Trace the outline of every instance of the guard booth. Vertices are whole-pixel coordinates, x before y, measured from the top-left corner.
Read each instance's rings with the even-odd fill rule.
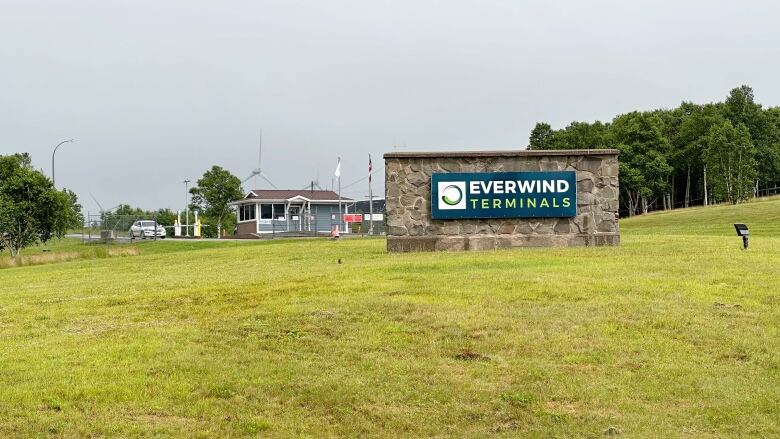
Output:
[[[253,190],[240,200],[230,203],[235,208],[238,222],[236,230],[236,236],[250,238],[278,234],[296,234],[305,235],[330,234],[333,225],[337,225],[343,230],[344,224],[343,219],[339,221],[339,195],[333,191],[311,190]],[[341,197],[342,212],[347,212],[348,206],[353,200]]]

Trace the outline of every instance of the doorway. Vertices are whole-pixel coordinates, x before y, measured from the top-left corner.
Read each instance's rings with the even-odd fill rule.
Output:
[[[291,205],[288,211],[290,228],[289,226],[289,231],[301,231],[301,225],[300,206],[293,206]]]

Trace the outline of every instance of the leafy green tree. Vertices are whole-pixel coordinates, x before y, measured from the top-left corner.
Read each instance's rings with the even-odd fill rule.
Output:
[[[206,224],[213,226],[205,228],[204,233],[212,236],[215,230],[217,237],[221,236],[221,232],[228,222],[235,221],[234,216],[228,204],[243,197],[240,179],[221,167],[215,165],[209,170],[197,181],[197,185],[189,190],[192,196],[191,208],[199,211],[204,215]]]
[[[680,126],[671,138],[673,151],[670,159],[677,170],[678,174],[683,176],[686,182],[684,188],[684,206],[688,207],[691,203],[694,184],[701,189],[700,196],[703,201],[705,197],[705,166],[703,158],[706,147],[708,132],[712,126],[720,124],[725,120],[721,106],[712,104],[702,105],[687,102],[683,102],[676,111],[680,119]]]
[[[556,142],[554,143],[555,149],[598,149],[608,147],[608,140],[606,136],[607,132],[608,126],[598,121],[591,123],[573,121],[560,132],[555,137]]]
[[[755,178],[756,190],[760,181],[767,182],[774,180],[780,168],[780,159],[778,155],[777,141],[778,134],[772,122],[771,114],[763,110],[761,105],[755,102],[753,89],[745,84],[731,90],[724,103],[724,111],[725,115],[735,128],[742,123],[748,130],[752,143],[756,150],[757,165]]]
[[[101,212],[101,228],[106,229],[110,229],[118,231],[127,231],[136,220],[148,219],[152,219],[152,215],[142,209],[126,204],[121,204],[109,212]]]
[[[754,93],[751,87],[743,85],[731,90],[723,105],[724,116],[729,119],[734,127],[740,124],[744,124],[754,139],[761,140],[768,135],[768,129],[761,105],[754,102]]]
[[[756,149],[756,155],[758,179],[766,188],[777,185],[780,180],[780,108],[775,107],[763,110],[763,115],[767,126],[766,131],[766,136],[762,138],[759,143],[754,142]]]
[[[657,146],[658,152],[662,154],[671,168],[671,170],[667,176],[667,185],[663,192],[658,194],[661,198],[661,204],[664,210],[673,208],[676,189],[676,178],[682,171],[678,157],[680,151],[675,148],[673,142],[682,125],[683,119],[679,111],[666,109],[658,109],[648,113],[655,117],[660,122],[659,129],[666,142]]]
[[[142,209],[137,207],[133,207],[128,204],[121,204],[113,210],[113,214],[121,216],[135,216],[142,217],[148,213]]]
[[[620,168],[621,188],[629,215],[634,215],[641,207],[642,213],[647,213],[649,204],[653,203],[655,197],[661,196],[669,190],[668,179],[672,171],[663,152],[669,150],[669,143],[661,131],[662,121],[658,116],[648,113],[632,112],[615,118],[610,129],[610,136],[613,143],[620,151]]]
[[[711,172],[712,186],[717,197],[721,199],[735,204],[748,198],[753,194],[753,182],[756,175],[755,147],[752,143],[748,128],[741,123],[735,128],[729,120],[723,123],[712,127],[707,136],[707,147],[704,157],[706,163]]]
[[[573,121],[563,129],[556,131],[551,129],[549,124],[545,123],[537,123],[529,138],[529,148],[533,150],[568,149],[596,149],[608,147],[608,137],[607,139],[608,126],[598,121],[592,123]]]
[[[84,216],[82,212],[82,207],[78,202],[78,197],[74,192],[68,189],[63,189],[58,197],[58,199],[60,206],[57,210],[60,214],[55,217],[57,223],[55,226],[55,230],[67,231],[68,230],[82,227],[84,223]]]
[[[158,209],[155,213],[154,211],[154,216],[159,224],[167,228],[169,234],[173,231],[170,228],[174,226],[175,221],[177,218],[177,213],[167,208],[162,209]]]
[[[66,190],[58,191],[47,177],[32,168],[29,154],[17,154],[0,157],[0,250],[8,249],[12,257],[17,257],[23,248],[50,240],[53,237],[62,237],[69,229],[79,227],[83,221],[81,214],[81,208],[74,193]]]
[[[126,204],[121,204],[110,212],[105,212],[101,214],[102,227],[120,231],[127,231],[136,220],[156,220],[158,224],[166,228],[168,235],[172,234],[172,228],[177,217],[176,213],[167,208],[163,208],[156,210],[146,210]]]
[[[542,150],[551,149],[554,132],[549,124],[541,122],[539,122],[534,127],[529,137],[529,149],[534,150]]]

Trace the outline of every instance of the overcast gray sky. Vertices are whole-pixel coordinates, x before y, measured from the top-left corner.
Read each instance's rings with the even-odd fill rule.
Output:
[[[720,100],[736,85],[750,84],[763,105],[780,105],[780,5],[771,1],[420,1],[191,1],[0,1],[0,153],[31,152],[35,166],[51,174],[50,151],[61,139],[78,139],[60,148],[56,161],[57,184],[77,191],[86,211],[98,209],[87,193],[91,191],[106,208],[122,202],[147,208],[184,206],[184,178],[195,180],[214,163],[243,178],[256,166],[259,129],[264,131],[264,170],[279,187],[300,188],[319,175],[320,184],[329,185],[339,154],[344,162],[342,182],[346,184],[365,176],[368,152],[374,155],[375,168],[382,165],[381,155],[396,144],[414,150],[522,148],[537,120],[561,127],[573,120],[607,120],[624,111],[676,106],[682,100],[705,102]],[[350,197],[366,196],[365,183],[344,191]],[[383,193],[383,178],[377,177],[374,192]]]

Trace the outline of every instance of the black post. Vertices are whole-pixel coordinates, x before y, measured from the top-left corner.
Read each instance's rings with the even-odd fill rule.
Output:
[[[742,223],[735,223],[734,226],[738,236],[741,236],[743,240],[743,250],[747,250],[749,246],[749,229],[747,225]]]

